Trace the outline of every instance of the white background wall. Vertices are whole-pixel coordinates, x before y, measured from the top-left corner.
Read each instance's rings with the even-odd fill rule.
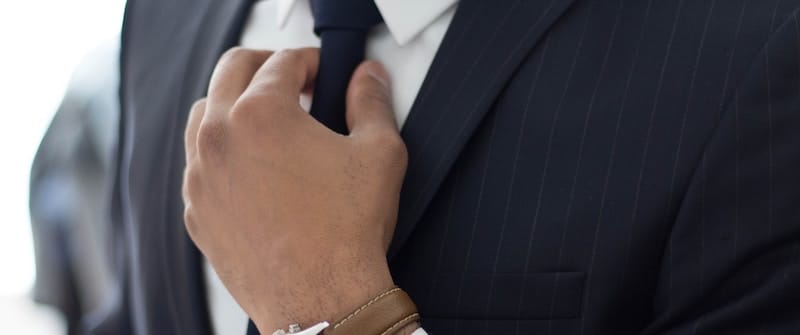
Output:
[[[35,274],[27,204],[29,171],[37,146],[63,94],[71,72],[83,55],[101,42],[118,35],[124,7],[124,0],[0,0],[0,334],[40,335],[61,334],[61,322],[57,316],[45,308],[35,306],[27,299]]]

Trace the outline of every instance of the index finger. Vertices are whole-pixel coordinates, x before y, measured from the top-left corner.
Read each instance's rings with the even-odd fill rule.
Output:
[[[319,48],[303,48],[301,49],[288,49],[280,51],[271,56],[258,70],[254,76],[249,86],[243,95],[267,92],[272,92],[288,96],[299,97],[302,91],[312,84],[316,77],[319,65]]]

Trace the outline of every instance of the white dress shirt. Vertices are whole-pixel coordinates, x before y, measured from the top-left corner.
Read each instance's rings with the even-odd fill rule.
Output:
[[[398,124],[402,126],[407,116],[454,14],[457,0],[374,0],[386,23],[374,28],[368,37],[366,57],[383,63],[392,80],[393,103]],[[240,43],[243,47],[259,49],[277,50],[304,47],[319,47],[320,41],[313,32],[313,19],[308,0],[261,0],[254,5],[246,24]],[[217,335],[245,335],[248,317],[227,291],[210,265],[206,264],[207,290],[213,327]],[[420,328],[414,335],[425,334]],[[309,106],[308,101],[302,101],[305,107]]]

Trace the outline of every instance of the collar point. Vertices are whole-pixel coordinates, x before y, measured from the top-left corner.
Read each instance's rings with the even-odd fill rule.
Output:
[[[402,35],[392,34],[393,37],[398,46],[402,47],[409,43],[413,38],[415,36],[408,36]]]

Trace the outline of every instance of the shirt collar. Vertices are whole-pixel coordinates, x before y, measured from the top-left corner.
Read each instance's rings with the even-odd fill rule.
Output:
[[[389,31],[400,46],[405,45],[429,26],[441,15],[451,7],[459,0],[374,0],[383,17]],[[290,15],[292,6],[297,0],[277,0],[277,21],[280,27],[284,26]]]

